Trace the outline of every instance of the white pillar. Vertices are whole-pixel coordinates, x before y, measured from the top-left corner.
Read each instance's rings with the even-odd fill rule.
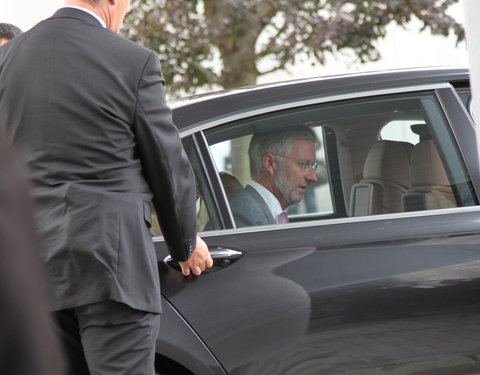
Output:
[[[473,112],[478,126],[480,126],[480,0],[463,0],[464,5],[465,23],[466,39],[469,62],[471,86],[473,101]],[[477,139],[477,144],[480,144],[480,139]],[[479,132],[477,137],[480,137],[480,130]]]

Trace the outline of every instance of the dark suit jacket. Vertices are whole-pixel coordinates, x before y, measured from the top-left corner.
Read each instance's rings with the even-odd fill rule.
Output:
[[[230,205],[237,227],[255,226],[259,225],[276,224],[275,218],[272,215],[270,210],[261,195],[251,186],[247,185],[245,188],[238,190],[234,193],[233,193],[229,199]]]
[[[36,221],[42,237],[43,254],[49,274],[52,309],[59,310],[112,299],[145,311],[160,312],[160,297],[157,261],[149,230],[150,214],[149,207],[152,195],[164,236],[174,259],[182,261],[189,257],[196,243],[195,186],[193,172],[183,149],[166,100],[158,58],[156,54],[102,27],[94,17],[78,9],[64,8],[0,49],[0,128],[7,128],[14,144],[18,146],[27,164],[32,180],[36,211]]]

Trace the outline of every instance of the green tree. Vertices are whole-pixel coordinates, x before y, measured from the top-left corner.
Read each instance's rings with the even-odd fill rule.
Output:
[[[323,65],[327,56],[342,50],[350,50],[358,61],[363,62],[379,60],[380,56],[374,42],[386,35],[386,26],[393,23],[403,26],[416,17],[420,22],[420,30],[429,29],[432,34],[443,35],[455,34],[458,42],[464,39],[464,31],[461,25],[446,13],[447,9],[459,0],[234,0],[132,0],[132,10],[126,19],[124,33],[128,37],[157,52],[162,62],[163,73],[167,81],[169,93],[193,93],[199,88],[223,87],[228,88],[254,84],[259,76],[286,68],[287,64],[296,64],[299,55]],[[270,67],[262,70],[258,67],[268,60]]]

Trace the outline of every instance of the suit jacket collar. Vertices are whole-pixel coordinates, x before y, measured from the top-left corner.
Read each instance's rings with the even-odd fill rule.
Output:
[[[274,224],[276,221],[271,212],[270,209],[263,198],[260,194],[256,189],[249,185],[245,185],[245,191],[247,191],[259,205],[264,213],[267,220],[269,224]]]
[[[94,17],[88,13],[79,9],[64,7],[66,8],[61,8],[55,12],[51,18],[70,18],[77,19],[90,24],[100,27],[103,27],[98,20]]]

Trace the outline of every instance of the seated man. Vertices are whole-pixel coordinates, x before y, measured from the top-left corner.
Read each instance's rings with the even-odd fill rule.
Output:
[[[249,145],[250,170],[252,179],[245,187],[235,192],[230,198],[231,209],[238,227],[283,223],[289,222],[284,211],[287,207],[302,200],[305,190],[309,184],[317,180],[315,170],[318,164],[316,160],[315,149],[316,136],[313,130],[305,126],[295,126],[278,131],[254,134]]]

